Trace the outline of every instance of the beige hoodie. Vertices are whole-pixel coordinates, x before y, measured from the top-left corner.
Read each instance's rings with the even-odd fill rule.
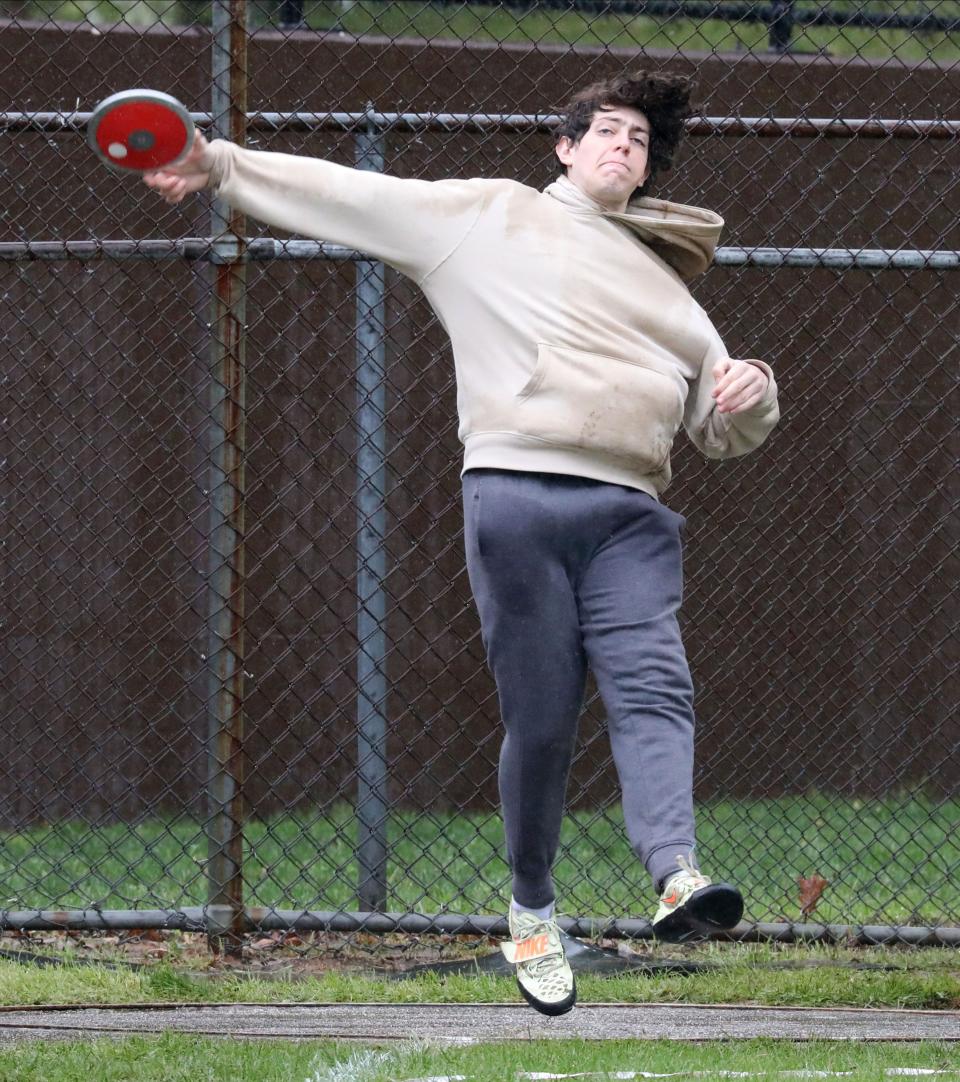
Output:
[[[741,456],[761,444],[778,420],[776,387],[768,365],[755,361],[770,378],[765,399],[742,414],[718,414],[712,397],[714,364],[728,354],[705,312],[692,298],[683,280],[708,267],[723,223],[713,212],[649,198],[634,200],[624,213],[607,212],[563,176],[543,192],[509,180],[414,180],[347,168],[324,160],[247,150],[218,139],[210,145],[211,183],[228,203],[260,221],[302,235],[362,250],[411,277],[422,289],[451,338],[457,379],[460,440],[464,443],[464,469],[485,467],[583,476],[636,488],[657,497],[670,482],[670,449],[680,424],[708,458]]]

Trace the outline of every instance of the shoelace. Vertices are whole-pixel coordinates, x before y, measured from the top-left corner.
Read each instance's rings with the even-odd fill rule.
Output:
[[[688,860],[681,854],[677,854],[676,860],[682,871],[691,877],[700,881],[705,885],[709,885],[711,880],[706,876]]]

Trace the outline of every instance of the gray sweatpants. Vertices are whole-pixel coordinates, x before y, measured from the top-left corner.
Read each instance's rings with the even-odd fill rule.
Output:
[[[677,866],[677,853],[689,858],[694,845],[692,782],[694,716],[692,685],[676,616],[682,598],[682,518],[641,491],[573,476],[476,469],[463,475],[467,569],[480,616],[482,636],[497,687],[505,733],[500,756],[499,783],[514,898],[522,905],[539,908],[554,900],[551,870],[558,845],[567,781],[589,665],[606,708],[612,752],[621,784],[626,827],[630,843],[658,886]]]

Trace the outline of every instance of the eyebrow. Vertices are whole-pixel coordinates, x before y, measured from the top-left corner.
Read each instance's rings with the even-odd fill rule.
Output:
[[[626,119],[614,113],[603,113],[596,118],[596,122],[603,120],[618,122],[622,125]],[[635,124],[630,124],[628,130],[632,132],[636,132],[649,137],[650,133],[650,128]]]

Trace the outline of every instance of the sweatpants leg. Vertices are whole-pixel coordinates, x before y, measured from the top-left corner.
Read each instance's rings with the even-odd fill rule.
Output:
[[[642,492],[580,478],[479,469],[464,474],[465,537],[468,569],[488,658],[497,686],[505,732],[500,761],[500,792],[515,899],[525,906],[540,907],[553,900],[551,869],[558,845],[567,781],[589,659],[607,710],[612,751],[621,782],[628,838],[656,884],[677,867],[676,854],[690,855],[694,844],[692,796],[693,725],[692,688],[676,617],[682,594],[681,518]]]
[[[576,600],[555,514],[548,509],[551,485],[542,483],[541,475],[479,470],[464,474],[465,537],[468,573],[479,613],[483,639],[497,688],[505,734],[500,753],[499,785],[514,899],[523,906],[539,908],[555,900],[551,872],[558,846],[567,780],[584,690],[586,669]]]
[[[682,518],[645,494],[611,487],[611,503],[623,506],[612,532],[593,554],[579,583],[579,603],[584,646],[606,709],[611,747],[621,784],[624,815],[629,841],[659,889],[667,874],[678,870],[677,855],[690,859],[694,847],[693,776],[693,689],[676,615],[682,599]]]

